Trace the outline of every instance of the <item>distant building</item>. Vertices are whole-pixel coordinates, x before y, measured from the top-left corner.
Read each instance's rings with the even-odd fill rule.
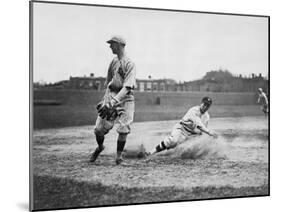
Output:
[[[93,73],[92,75],[91,73],[90,77],[85,77],[87,76],[81,77],[70,77],[69,82],[67,86],[67,88],[74,89],[88,89],[99,90],[99,91],[104,89],[104,85],[106,80],[106,78],[102,77],[94,77]]]
[[[135,90],[137,91],[144,92],[161,92],[176,91],[176,83],[174,80],[170,79],[156,79],[154,80],[150,78],[151,79],[137,79],[136,82],[136,86]],[[97,77],[92,76],[88,77],[70,77],[70,78],[67,85],[65,85],[65,88],[74,89],[83,89],[104,90],[105,88],[105,84],[106,78],[102,77]]]
[[[259,75],[252,74],[248,77],[244,77],[240,74],[241,75],[234,76],[228,71],[219,70],[215,71],[211,71],[206,73],[206,75],[202,79],[186,82],[181,82],[177,83],[174,79],[154,79],[150,76],[146,79],[136,79],[136,86],[135,90],[141,92],[190,92],[194,91],[215,92],[256,92],[258,88],[262,88],[268,94],[268,79],[263,77],[260,73]],[[60,81],[52,84],[41,85],[39,82],[34,84],[34,89],[48,88],[61,89],[89,89],[94,90],[101,91],[105,89],[105,85],[106,77],[95,77],[93,73],[91,73],[90,76],[78,77],[71,77],[67,80]]]
[[[136,84],[137,84],[135,89],[136,91],[145,92],[162,92],[175,91],[176,89],[176,82],[170,79],[156,79],[154,80],[150,78],[151,79],[138,79],[136,80]]]
[[[210,78],[204,78],[200,80],[191,81],[189,82],[185,82],[182,86],[181,90],[190,91],[200,91],[221,92],[256,92],[258,88],[262,88],[266,91],[268,91],[268,80],[265,78],[260,74],[258,76],[254,74],[253,74],[248,78],[244,78],[240,75],[231,77],[223,78],[214,77]]]

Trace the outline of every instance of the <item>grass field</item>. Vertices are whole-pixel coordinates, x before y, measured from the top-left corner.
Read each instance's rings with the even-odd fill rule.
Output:
[[[180,119],[189,108],[200,103],[203,96],[209,96],[213,98],[213,105],[210,110],[213,117],[232,117],[255,116],[262,115],[259,106],[256,104],[257,98],[256,94],[252,93],[223,93],[201,92],[135,92],[135,122],[151,121],[172,120]],[[35,129],[57,128],[69,126],[75,126],[90,125],[94,124],[97,116],[97,112],[95,106],[102,98],[104,92],[87,90],[38,90],[34,92],[33,125]]]
[[[211,139],[207,136],[195,137],[189,140],[173,149],[149,158],[138,158],[127,153],[140,150],[140,144],[146,149],[150,149],[160,142],[170,131],[176,121],[163,121],[134,123],[131,134],[129,135],[125,153],[126,165],[116,166],[114,162],[116,147],[116,132],[114,128],[107,136],[105,142],[106,148],[94,165],[88,162],[89,156],[96,146],[94,139],[93,126],[86,126],[36,130],[33,135],[33,149],[32,154],[34,193],[34,209],[46,209],[111,205],[174,201],[251,196],[260,196],[269,195],[268,174],[268,119],[262,115],[257,117],[213,118],[210,123],[210,128],[216,130],[221,136],[217,139]]]
[[[97,112],[94,106],[85,105],[83,106],[77,106],[65,105],[59,106],[53,105],[55,106],[38,106],[34,108],[34,125],[35,129],[53,128],[57,128],[69,126],[94,125],[97,116]],[[188,105],[179,105],[175,106],[167,105],[136,105],[135,117],[134,118],[135,122],[152,121],[156,121],[173,120],[180,119],[192,105],[186,104]],[[210,110],[212,117],[235,117],[252,116],[256,116],[263,115],[258,105],[215,105]]]

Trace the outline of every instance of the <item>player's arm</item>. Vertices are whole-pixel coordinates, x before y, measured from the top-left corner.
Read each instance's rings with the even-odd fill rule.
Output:
[[[114,60],[112,60],[108,68],[107,75],[104,85],[105,90],[105,94],[103,100],[103,105],[110,102],[111,99],[109,93],[110,93],[109,86],[108,86],[112,80],[113,76],[113,74],[112,67],[111,69]]]
[[[216,133],[203,126],[204,127],[200,126],[197,126],[198,129],[204,133],[215,138],[219,137],[218,136]]]
[[[106,87],[108,87],[108,85],[111,81],[113,77],[113,73],[112,68],[114,62],[114,58],[109,65],[107,73],[107,75],[104,85]]]
[[[261,95],[259,95],[257,102],[258,103],[260,103]]]
[[[197,129],[198,129],[202,132],[206,134],[215,138],[219,137],[218,136],[216,133],[208,129],[202,122],[200,118],[196,118]]]
[[[112,98],[112,102],[110,102],[114,105],[120,103],[121,100],[129,93],[134,89],[136,81],[136,72],[134,62],[133,64],[130,60],[125,66],[126,71],[125,73],[123,86],[121,90]]]
[[[112,96],[111,103],[111,105],[115,105],[121,102],[121,101],[131,90],[131,88],[129,87],[122,87],[122,89],[114,96]]]
[[[130,91],[130,88],[124,87],[118,92],[119,93],[115,96],[112,96],[108,94],[108,95],[106,94],[103,102],[98,104],[97,107],[98,113],[100,117],[104,119],[105,117],[107,120],[111,119],[114,114],[116,110],[116,106],[117,106],[121,103],[121,99]],[[109,90],[108,88],[107,91]]]

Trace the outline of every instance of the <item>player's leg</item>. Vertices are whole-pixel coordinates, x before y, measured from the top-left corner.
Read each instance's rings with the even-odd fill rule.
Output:
[[[97,158],[99,155],[104,149],[105,148],[103,144],[104,142],[104,136],[113,128],[114,122],[112,121],[108,121],[104,119],[102,119],[99,115],[98,117],[95,125],[94,132],[96,137],[96,141],[98,145],[95,150],[91,155],[90,160],[90,162],[94,162]]]
[[[120,114],[119,118],[117,121],[118,126],[117,129],[118,135],[119,133],[117,140],[117,152],[116,163],[117,165],[123,162],[122,154],[127,140],[127,136],[130,132],[130,126],[133,121],[134,111],[134,106],[135,106],[133,101],[129,101],[131,102],[125,102],[123,106],[122,106],[124,110],[123,110],[122,114]]]
[[[164,150],[168,150],[176,147],[178,143],[182,143],[187,138],[185,134],[183,133],[181,129],[177,127],[177,124],[173,130],[172,130],[171,134],[158,144],[149,154],[155,154],[160,152]]]
[[[122,154],[126,143],[127,136],[128,134],[123,133],[119,133],[119,135],[117,141],[117,149],[116,164],[118,165],[123,162]]]
[[[264,104],[263,107],[262,111],[263,110],[265,116],[267,116],[268,110],[268,105],[266,104]]]
[[[158,144],[153,150],[148,153],[149,155],[152,154],[152,155],[160,152],[167,149],[167,145],[166,147],[164,140],[168,138],[166,138]],[[170,138],[170,137],[171,136],[167,137]]]

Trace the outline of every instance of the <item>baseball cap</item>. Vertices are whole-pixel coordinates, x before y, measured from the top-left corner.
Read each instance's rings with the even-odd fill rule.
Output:
[[[213,104],[212,103],[212,99],[209,97],[203,97],[202,99],[202,103],[209,105]]]
[[[126,45],[126,43],[125,39],[121,38],[123,37],[118,36],[114,36],[109,40],[106,42],[109,43],[109,44],[113,42],[119,43],[125,45]]]
[[[262,88],[258,88],[259,91],[262,91]]]

